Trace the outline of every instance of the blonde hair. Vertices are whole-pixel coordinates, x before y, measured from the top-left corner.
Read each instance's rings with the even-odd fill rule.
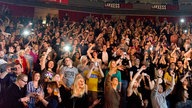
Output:
[[[82,59],[83,60],[88,60],[87,56],[83,55],[82,57],[81,55],[80,62],[82,65],[83,63]]]
[[[22,49],[16,53],[20,56],[24,54],[25,54],[25,50]]]
[[[84,77],[80,74],[77,74],[75,77],[74,82],[72,86],[73,86],[72,93],[72,97],[82,97],[86,92],[87,91],[87,87],[85,83],[84,86],[83,88],[79,88],[79,87],[78,83],[80,79],[83,79],[84,81],[85,82],[85,81]],[[78,96],[77,95],[78,93]]]

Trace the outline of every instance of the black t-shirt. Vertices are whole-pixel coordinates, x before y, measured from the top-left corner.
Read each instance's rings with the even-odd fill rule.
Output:
[[[88,96],[85,92],[82,97],[72,97],[72,95],[70,91],[69,91],[67,96],[69,96],[68,99],[68,101],[66,103],[66,108],[88,108],[89,106]]]
[[[6,100],[5,105],[6,107],[4,108],[24,108],[24,107],[23,103],[19,101],[19,99],[25,97],[25,93],[26,93],[24,89],[19,88],[14,82],[7,90],[6,95]]]

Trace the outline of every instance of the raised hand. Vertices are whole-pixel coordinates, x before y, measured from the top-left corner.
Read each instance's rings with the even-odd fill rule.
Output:
[[[94,100],[93,104],[94,106],[100,103],[101,99],[98,99]]]
[[[52,51],[52,48],[50,47],[48,47],[47,52],[48,53]]]
[[[146,70],[146,66],[144,64],[141,68],[142,70]]]
[[[175,77],[175,71],[174,73],[172,69],[170,72],[170,73],[172,77]]]

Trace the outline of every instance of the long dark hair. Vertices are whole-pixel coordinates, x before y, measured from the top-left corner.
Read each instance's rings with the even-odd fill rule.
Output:
[[[34,80],[35,74],[39,74],[41,79],[41,75],[40,72],[34,71],[33,70],[32,78],[32,82]],[[41,82],[39,79],[38,83],[38,87],[42,87]]]
[[[52,82],[47,82],[47,87],[49,87],[53,90],[51,94],[51,96],[56,96],[54,94],[54,90],[59,88],[58,87],[58,86],[56,82],[54,81],[50,81]]]

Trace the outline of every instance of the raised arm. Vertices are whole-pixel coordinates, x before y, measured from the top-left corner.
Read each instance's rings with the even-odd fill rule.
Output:
[[[139,70],[134,76],[132,80],[131,80],[127,89],[127,95],[128,97],[132,95],[133,91],[133,86],[137,78],[144,69],[145,71],[146,67],[144,66],[142,66]]]
[[[168,95],[173,91],[175,84],[175,73],[173,71],[171,74],[172,79],[171,84],[171,86],[167,89],[166,89],[165,93],[164,91],[162,95],[164,95],[164,97]]]
[[[187,72],[184,76],[184,77],[179,80],[183,83],[185,79],[189,76],[189,72]]]
[[[189,56],[192,51],[192,48],[191,48],[183,55],[187,58]]]
[[[104,74],[101,68],[100,62],[99,64],[98,62],[99,71],[102,78],[104,77]]]
[[[87,51],[87,54],[90,60],[93,60],[91,53],[92,48],[96,45],[94,44],[92,44]]]
[[[45,69],[46,59],[49,53],[49,51],[50,53],[52,49],[50,48],[48,48],[46,52],[44,58],[43,56],[42,61],[40,65],[41,65],[41,70]]]
[[[87,74],[86,77],[89,79],[93,70],[95,67],[94,65],[93,65]]]
[[[114,68],[110,69],[106,77],[104,84],[105,89],[108,90],[105,88],[112,88],[111,83],[111,79],[112,75],[116,73],[117,69],[118,68]]]
[[[128,61],[129,64],[129,68],[133,67],[132,66],[131,59],[130,61],[130,57],[127,53],[126,57]]]

